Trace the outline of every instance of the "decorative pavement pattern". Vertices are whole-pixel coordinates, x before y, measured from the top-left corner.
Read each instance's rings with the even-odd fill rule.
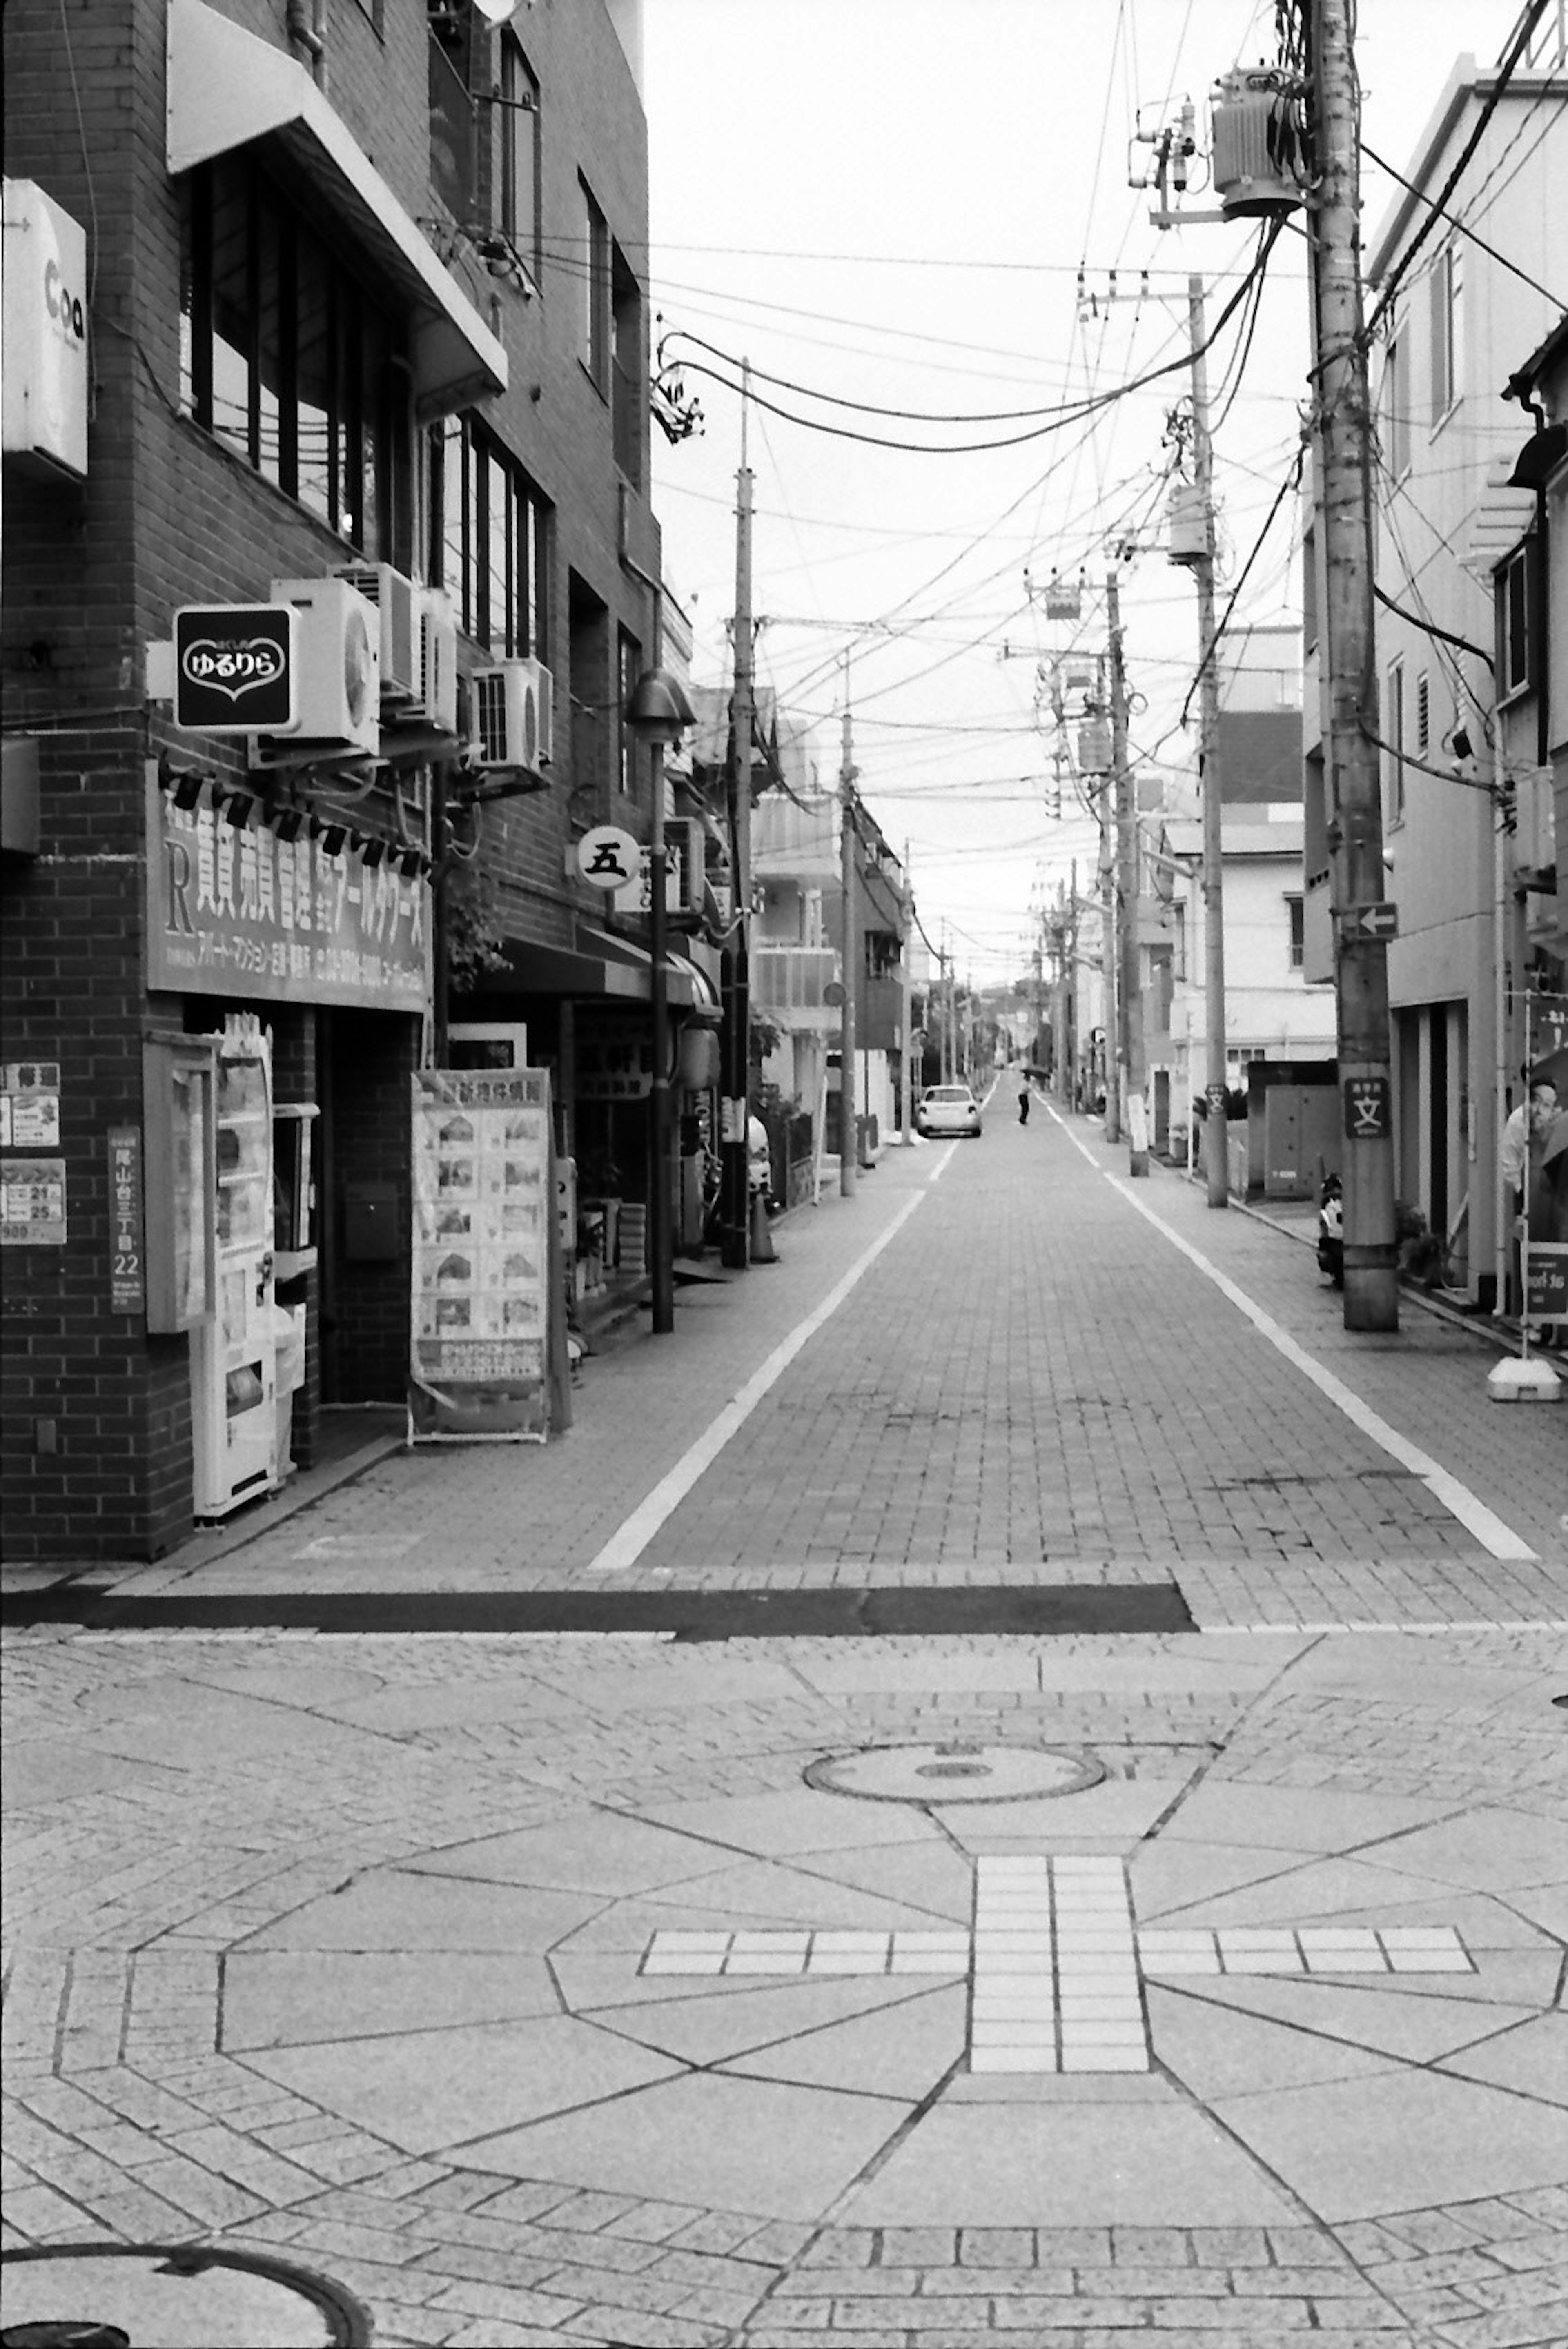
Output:
[[[695,1652],[656,1640],[19,1635],[6,1642],[11,1868],[5,2172],[8,2244],[203,2241],[284,2255],[371,2307],[377,2344],[597,2344],[597,2349],[934,2349],[965,2341],[1280,2344],[1300,2333],[1405,2349],[1505,2349],[1568,2341],[1568,2081],[1562,1635],[1540,1630],[964,1641],[760,1641]],[[1084,1748],[1103,1775],[1058,1797],[967,1803],[939,1776],[919,1803],[857,1799],[805,1783],[821,1757],[876,1743]],[[1019,1953],[1050,2014],[994,2016],[1064,2055],[1068,2008],[1134,1987],[1138,2069],[986,2069],[986,2000]],[[690,1977],[649,1965],[698,1933],[720,1969]],[[787,1976],[734,1963],[788,1943],[800,1961]]]

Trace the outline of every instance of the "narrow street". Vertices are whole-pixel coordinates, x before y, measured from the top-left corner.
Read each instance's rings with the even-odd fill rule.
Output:
[[[201,2244],[325,2281],[348,2329],[305,2333],[287,2297],[232,2337],[566,2349],[934,2349],[958,2342],[1397,2344],[1465,2349],[1568,2341],[1568,1868],[1563,1833],[1568,1679],[1568,1410],[1493,1404],[1483,1339],[1407,1301],[1397,1337],[1351,1338],[1303,1239],[1159,1169],[1135,1185],[1098,1127],[1041,1102],[1024,1128],[1002,1088],[980,1140],[903,1150],[775,1227],[779,1263],[680,1290],[675,1329],[586,1363],[573,1430],[546,1447],[390,1450],[299,1506],[275,1505],[154,1565],[7,1572],[7,2246]],[[111,2312],[29,2303],[26,2262],[7,2265],[5,2323]]]

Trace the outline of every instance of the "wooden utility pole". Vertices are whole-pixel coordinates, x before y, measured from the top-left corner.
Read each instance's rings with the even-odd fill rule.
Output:
[[[1370,460],[1371,412],[1362,301],[1357,134],[1350,0],[1312,0],[1312,166],[1317,194],[1307,209],[1315,331],[1314,454],[1322,517],[1328,687],[1328,842],[1334,861],[1338,1068],[1344,1129],[1344,1324],[1352,1330],[1393,1330],[1399,1327],[1386,943],[1362,931],[1362,910],[1383,902],[1385,880],[1378,764]]]
[[[1192,562],[1199,598],[1200,659],[1199,680],[1206,1048],[1203,1152],[1208,1206],[1228,1208],[1230,1195],[1225,970],[1223,916],[1223,797],[1219,740],[1220,699],[1214,603],[1215,530],[1206,358],[1207,334],[1202,278],[1194,274],[1188,280],[1192,388],[1194,477],[1200,508],[1204,551]]]
[[[904,934],[901,943],[901,1024],[902,1050],[900,1098],[900,1139],[906,1146],[912,1142],[913,1089],[912,1007],[913,1003],[912,957],[915,917],[909,841],[906,837],[903,854],[904,897]]]
[[[856,883],[857,864],[854,791],[856,773],[852,754],[852,722],[848,692],[849,665],[845,657],[845,703],[842,718],[842,752],[840,771],[841,939],[842,995],[840,1037],[839,1148],[841,1195],[853,1196],[857,1188],[858,1143],[856,1070],[857,936],[857,933]]]
[[[749,1090],[749,930],[751,909],[751,780],[753,728],[752,510],[753,477],[748,465],[749,367],[743,365],[741,414],[741,459],[737,477],[736,585],[733,626],[733,686],[732,717],[734,747],[730,815],[733,867],[733,928],[726,959],[729,976],[722,1116],[722,1261],[730,1269],[744,1269],[750,1262]]]
[[[1136,1177],[1148,1174],[1144,1035],[1138,958],[1137,915],[1139,864],[1135,792],[1128,754],[1127,693],[1117,575],[1113,569],[1107,576],[1107,616],[1109,635],[1112,770],[1117,842],[1117,886],[1120,902],[1117,1050],[1129,1152],[1129,1174]]]

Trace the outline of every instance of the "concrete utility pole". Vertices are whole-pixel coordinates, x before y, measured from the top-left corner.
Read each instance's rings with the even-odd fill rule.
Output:
[[[1356,111],[1349,0],[1312,0],[1313,164],[1318,190],[1308,212],[1315,331],[1314,446],[1322,516],[1329,692],[1329,845],[1334,858],[1338,1066],[1344,1123],[1344,1324],[1352,1330],[1393,1330],[1399,1327],[1386,944],[1362,933],[1360,911],[1383,901],[1385,874],[1375,714],[1376,702],[1370,463],[1370,405],[1361,285]]]
[[[749,929],[751,911],[751,781],[753,727],[752,509],[753,477],[748,465],[749,366],[743,364],[741,416],[741,460],[737,476],[736,585],[733,626],[734,681],[732,705],[734,752],[732,783],[731,829],[734,872],[733,932],[727,958],[730,978],[725,1039],[727,1054],[722,1105],[722,1261],[728,1269],[745,1269],[751,1257],[748,1141],[749,1046]]]
[[[912,954],[915,915],[909,842],[905,838],[903,857],[905,928],[902,942],[901,1037],[902,1048],[900,1098],[900,1134],[902,1144],[909,1145],[912,1140],[913,1054],[911,1039],[913,990]]]
[[[1207,333],[1202,278],[1194,274],[1188,280],[1192,388],[1194,478],[1200,503],[1204,551],[1192,564],[1198,590],[1200,641],[1199,698],[1199,757],[1202,826],[1206,1056],[1205,1081],[1207,1109],[1203,1143],[1208,1206],[1228,1208],[1230,1192],[1227,1096],[1227,1036],[1223,920],[1223,823],[1222,778],[1219,750],[1219,684],[1214,604],[1215,531],[1206,359]]]
[[[1114,777],[1102,776],[1098,792],[1100,833],[1099,872],[1102,924],[1101,963],[1106,1105],[1103,1130],[1107,1142],[1116,1143],[1122,1137],[1120,1093],[1123,1071],[1121,1040],[1120,926],[1118,922],[1116,844],[1114,832]]]
[[[1129,1174],[1136,1177],[1148,1174],[1144,1037],[1138,971],[1137,911],[1139,861],[1134,785],[1128,756],[1127,695],[1117,574],[1112,570],[1106,585],[1110,656],[1112,761],[1117,847],[1117,884],[1120,901],[1118,1019],[1117,1049],[1129,1149]]]
[[[854,784],[857,773],[852,756],[852,720],[849,701],[849,663],[845,657],[845,703],[842,719],[841,796],[841,961],[843,999],[841,1007],[839,1151],[841,1195],[854,1196],[857,1187],[858,1138],[857,1130],[856,1068],[857,1006],[856,846]]]

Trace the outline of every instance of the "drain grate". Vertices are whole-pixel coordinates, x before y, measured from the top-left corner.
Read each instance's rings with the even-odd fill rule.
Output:
[[[0,2261],[0,2349],[132,2349],[132,2344],[157,2344],[157,2349],[358,2349],[370,2338],[368,2316],[342,2288],[284,2262],[196,2246],[174,2247],[61,2246],[6,2253]]]

